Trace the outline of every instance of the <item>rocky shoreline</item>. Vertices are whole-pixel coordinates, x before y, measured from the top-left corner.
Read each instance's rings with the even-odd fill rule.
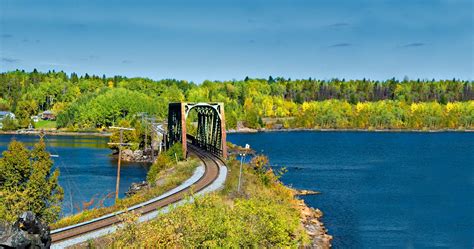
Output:
[[[321,249],[326,249],[331,248],[331,241],[333,237],[328,234],[328,230],[325,228],[324,224],[321,220],[323,216],[323,212],[318,209],[315,209],[307,206],[304,200],[298,199],[298,207],[300,208],[301,216],[300,220],[306,232],[311,239],[311,244],[307,247]]]
[[[321,193],[319,191],[305,190],[301,190],[290,188],[293,192],[294,198],[296,199],[298,208],[301,214],[300,221],[311,241],[310,245],[306,246],[309,248],[326,249],[331,248],[331,242],[333,237],[329,234],[322,221],[323,213],[321,210],[313,208],[308,206],[303,199],[299,199],[298,196],[309,195],[316,195]]]
[[[130,149],[125,149],[123,150],[122,151],[121,160],[125,162],[133,162],[146,163],[150,163],[152,162],[151,151],[149,150],[145,151],[141,150],[137,150],[133,151]],[[118,157],[118,154],[114,154],[114,156]]]

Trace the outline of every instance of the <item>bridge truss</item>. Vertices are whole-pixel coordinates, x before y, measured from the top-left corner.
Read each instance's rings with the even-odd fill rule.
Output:
[[[183,152],[186,156],[187,149],[187,145],[186,141],[189,140],[195,145],[208,151],[215,155],[227,158],[226,135],[224,105],[223,103],[195,103],[182,102],[178,103],[169,103],[168,120],[168,133],[167,148],[178,142],[182,143],[183,148]],[[197,113],[197,129],[196,138],[186,134],[186,121],[189,114],[193,108]]]

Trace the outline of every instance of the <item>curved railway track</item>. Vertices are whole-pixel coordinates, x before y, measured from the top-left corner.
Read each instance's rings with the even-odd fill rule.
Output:
[[[145,215],[179,201],[183,199],[192,192],[198,193],[214,182],[219,176],[220,165],[224,166],[223,161],[219,158],[188,143],[189,153],[198,157],[203,162],[205,170],[204,175],[196,182],[190,186],[183,189],[162,199],[151,202],[145,202],[131,207],[128,211],[134,211],[140,213],[140,215]],[[121,222],[118,215],[124,212],[122,211],[97,218],[90,221],[83,222],[78,224],[58,229],[51,231],[52,243],[53,245],[91,233],[102,229],[120,224]]]

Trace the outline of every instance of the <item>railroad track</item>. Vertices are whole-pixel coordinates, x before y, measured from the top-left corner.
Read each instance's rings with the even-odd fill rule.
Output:
[[[149,201],[134,206],[128,209],[128,211],[133,211],[138,213],[142,216],[153,212],[157,210],[175,203],[182,200],[192,192],[198,193],[213,183],[219,176],[220,166],[224,166],[223,161],[219,158],[188,143],[189,153],[195,155],[203,162],[205,171],[201,178],[191,185],[166,197],[151,202]],[[51,231],[52,243],[53,247],[63,244],[63,242],[93,233],[96,231],[103,230],[120,224],[121,222],[118,215],[124,212],[122,211],[111,214],[105,215],[101,217],[74,225],[58,229]]]

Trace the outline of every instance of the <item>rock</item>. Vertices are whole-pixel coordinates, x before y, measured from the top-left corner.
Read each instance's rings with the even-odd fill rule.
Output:
[[[150,162],[151,156],[151,150],[144,151],[142,150],[137,150],[133,151],[129,149],[125,149],[123,150],[122,151],[121,159],[122,161],[131,162]]]
[[[121,160],[130,162],[134,160],[134,155],[133,151],[129,149],[124,149],[126,150],[122,150],[121,159]]]
[[[51,239],[49,227],[36,218],[35,214],[29,211],[23,213],[13,225],[8,223],[0,223],[0,248],[49,248],[51,244]]]
[[[125,194],[128,197],[133,195],[144,189],[150,188],[147,182],[145,181],[143,181],[139,183],[132,183],[128,190]]]
[[[141,150],[135,150],[133,153],[133,155],[135,159],[139,159],[143,157],[143,151]]]
[[[326,249],[331,248],[331,244],[332,236],[327,234],[327,230],[324,226],[324,224],[320,219],[323,214],[319,209],[314,209],[305,205],[301,199],[298,203],[301,215],[301,222],[306,232],[310,236],[312,243],[307,247],[313,248],[317,248]]]
[[[321,193],[317,191],[307,190],[295,190],[295,195],[301,196],[304,195],[312,195],[321,194]]]
[[[316,219],[311,219],[310,222],[314,224],[318,224],[320,222]]]
[[[302,215],[305,217],[307,217],[312,215],[312,210],[308,208],[303,208],[301,211]]]

